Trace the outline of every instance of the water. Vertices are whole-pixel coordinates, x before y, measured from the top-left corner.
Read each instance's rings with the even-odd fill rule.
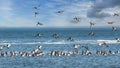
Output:
[[[44,56],[35,56],[37,57],[27,56],[23,57],[19,56],[12,57],[8,55],[9,56],[4,57],[0,56],[0,68],[120,68],[120,60],[119,62],[120,57],[120,53],[109,55],[104,56],[102,55],[97,55],[95,54],[97,50],[103,50],[110,51],[108,50],[115,51],[120,51],[120,42],[118,42],[114,39],[116,38],[120,38],[120,29],[119,29],[116,31],[111,31],[111,29],[107,28],[96,28],[92,31],[95,32],[95,36],[89,36],[90,29],[86,28],[1,28],[0,31],[0,45],[4,46],[8,44],[12,44],[11,45],[10,49],[3,48],[0,52],[21,51],[31,51],[37,47],[39,45],[43,46],[41,50],[46,53]],[[79,52],[83,51],[85,49],[81,47],[85,45],[87,45],[89,48],[89,52],[90,50],[93,54],[89,56],[87,55],[81,55],[63,56],[51,56],[47,54],[48,52],[53,51],[73,51],[73,44],[80,44],[79,48]],[[102,47],[98,46],[98,43],[102,41],[104,41],[108,43],[109,45],[109,47],[103,46]],[[53,38],[53,34],[59,34],[60,38],[57,39]],[[40,33],[44,35],[41,37],[36,37],[36,33],[37,34]],[[66,40],[70,37],[74,38],[74,41],[70,41]]]

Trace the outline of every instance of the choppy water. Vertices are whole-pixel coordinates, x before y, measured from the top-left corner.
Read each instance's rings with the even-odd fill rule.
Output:
[[[52,51],[73,51],[73,44],[80,44],[79,50],[78,51],[80,52],[85,49],[81,47],[86,44],[89,48],[89,52],[90,50],[93,54],[89,56],[85,55],[81,55],[63,56],[56,56],[46,55],[34,57],[30,56],[21,57],[21,56],[12,57],[8,56],[4,57],[0,56],[0,68],[120,68],[120,60],[119,62],[120,57],[120,53],[109,55],[104,56],[102,55],[97,55],[94,53],[98,50],[103,50],[110,51],[108,50],[115,51],[120,51],[120,42],[118,42],[114,39],[116,38],[120,38],[120,29],[119,29],[116,31],[111,31],[111,29],[109,28],[96,28],[92,31],[95,32],[95,36],[89,36],[90,29],[86,28],[1,28],[0,31],[0,45],[5,46],[3,45],[11,44],[11,45],[10,49],[3,48],[0,52],[21,51],[31,51],[37,47],[35,46],[41,45],[42,47],[42,49],[41,50],[46,53]],[[108,43],[109,45],[109,47],[105,47],[105,46],[102,47],[98,46],[98,43],[102,41],[104,41]],[[53,38],[53,34],[57,34],[61,37],[57,39]],[[68,37],[70,37],[74,38],[74,41],[67,41]],[[43,36],[41,37],[34,37],[39,33],[43,34]]]

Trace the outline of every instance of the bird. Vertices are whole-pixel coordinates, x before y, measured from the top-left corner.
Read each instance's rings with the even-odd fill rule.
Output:
[[[81,45],[77,44],[74,44],[73,47],[75,49],[79,49],[77,48]]]
[[[39,49],[43,48],[42,47],[41,45],[36,47]]]
[[[42,37],[44,35],[39,33],[35,35],[37,36],[35,37]]]
[[[77,44],[75,44],[73,45],[74,51],[73,52],[74,54],[78,54],[78,47],[81,45]]]
[[[58,37],[59,39],[59,35],[57,34],[53,34],[53,37],[57,39]]]
[[[94,32],[90,32],[89,35],[94,36],[96,34]]]
[[[6,47],[8,50],[10,48],[11,44],[7,44]]]
[[[119,16],[119,14],[118,13],[114,13],[114,16]]]
[[[73,19],[79,22],[81,18],[79,17],[74,17]]]
[[[38,10],[40,6],[40,5],[32,7],[36,10]]]
[[[3,48],[2,44],[1,46],[0,44],[0,50],[4,49]]]
[[[71,22],[74,23],[79,23],[81,20],[81,18],[76,16],[75,16]]]
[[[66,40],[70,41],[74,41],[75,40],[71,37],[70,37]]]
[[[104,45],[108,47],[108,43],[107,43],[104,41],[98,43],[99,46],[103,46]]]
[[[89,49],[88,46],[84,45],[86,46],[81,46],[87,50]]]
[[[60,10],[55,13],[63,13],[64,11],[65,10]]]
[[[96,25],[94,24],[96,23],[90,22],[91,27],[92,25]]]
[[[96,24],[92,22],[88,22],[90,23],[90,27],[91,31],[89,34],[89,35],[94,36],[95,35],[93,31],[92,30],[92,26],[94,26]]]
[[[34,13],[35,15],[35,17],[40,13],[36,12]]]
[[[43,24],[39,22],[37,22],[36,26],[42,26]]]
[[[116,42],[120,42],[120,38],[114,38],[118,41]]]
[[[112,29],[112,31],[116,31],[117,29],[117,28],[113,26]]]
[[[113,24],[115,22],[112,21],[110,22],[106,22],[109,24]]]
[[[96,24],[92,22],[90,22],[90,23],[90,28],[94,25]]]

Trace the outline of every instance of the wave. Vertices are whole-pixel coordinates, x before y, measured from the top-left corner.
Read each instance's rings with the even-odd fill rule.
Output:
[[[117,42],[117,40],[97,40],[98,44],[99,42],[103,42],[103,41],[107,43],[113,44],[118,43],[120,43],[120,42]]]
[[[26,44],[27,45],[40,44],[97,44],[104,41],[105,42],[109,44],[116,44],[120,43],[120,42],[117,42],[117,40],[83,40],[69,41],[62,40],[60,41],[53,41],[47,40],[49,41],[36,42],[14,42],[16,41],[12,42],[0,42],[0,44],[5,44],[3,45],[8,44],[13,44],[18,45],[22,44],[20,45]]]

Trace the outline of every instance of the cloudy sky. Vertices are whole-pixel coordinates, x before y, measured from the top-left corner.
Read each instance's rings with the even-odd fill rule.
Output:
[[[36,23],[39,21],[40,22],[44,25],[39,27],[87,27],[91,26],[89,24],[90,21],[96,23],[94,27],[101,27],[118,26],[119,28],[120,24],[120,16],[114,16],[114,13],[116,13],[120,15],[120,0],[0,0],[0,27],[36,27]],[[79,17],[80,19],[81,20],[77,23],[74,23],[74,17]],[[112,22],[110,21],[114,21],[115,23],[111,25],[107,24],[107,22]],[[40,14],[36,16],[38,17],[35,17],[34,12],[38,11],[37,12]],[[37,10],[34,9],[35,6],[37,6],[40,5],[39,9]],[[65,11],[61,13],[56,13],[59,11]]]

